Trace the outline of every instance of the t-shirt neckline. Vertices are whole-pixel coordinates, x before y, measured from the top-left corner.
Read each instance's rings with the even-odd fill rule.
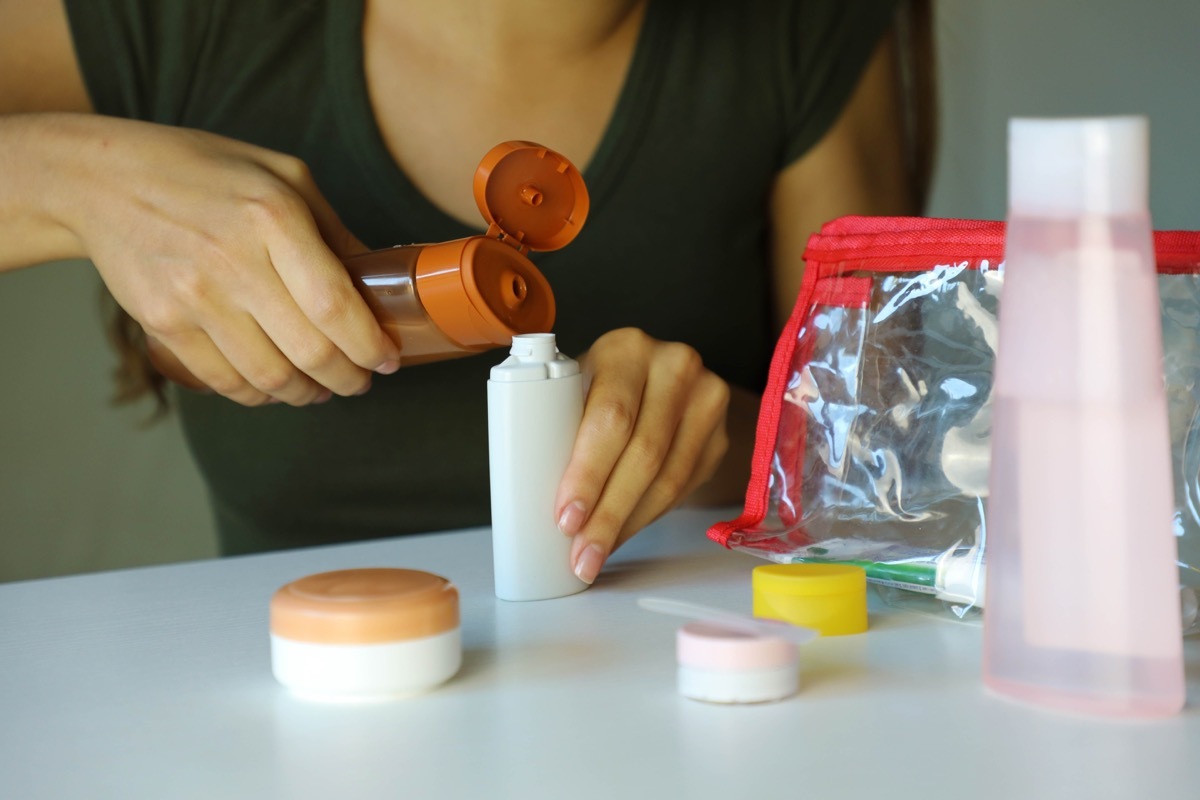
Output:
[[[350,145],[351,157],[361,170],[366,188],[380,205],[391,208],[403,227],[420,232],[421,241],[453,239],[483,232],[483,224],[470,227],[441,209],[420,192],[389,152],[371,106],[366,80],[362,36],[364,2],[339,2],[329,3],[330,18],[326,44],[329,63],[328,77],[342,134]],[[648,0],[634,51],[615,104],[596,150],[583,172],[593,209],[600,207],[606,194],[614,187],[631,152],[635,148],[661,78],[662,57],[657,3]]]

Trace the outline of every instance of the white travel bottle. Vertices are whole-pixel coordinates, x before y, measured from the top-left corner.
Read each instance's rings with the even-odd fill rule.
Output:
[[[553,333],[514,335],[510,357],[491,370],[488,386],[488,425],[495,592],[499,599],[517,601],[548,599],[574,594],[588,587],[572,571],[569,559],[571,540],[558,529],[554,505],[558,487],[570,458],[583,411],[583,387],[579,363],[559,353]]]

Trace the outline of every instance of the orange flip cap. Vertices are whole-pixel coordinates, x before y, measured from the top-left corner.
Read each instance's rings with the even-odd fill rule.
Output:
[[[478,165],[473,184],[475,201],[489,227],[486,235],[425,246],[416,264],[417,290],[423,307],[442,332],[465,349],[485,349],[509,343],[514,334],[550,331],[557,311],[549,283],[524,253],[560,249],[576,237],[586,218],[591,203],[581,174],[564,156],[538,144],[512,140],[493,147]]]
[[[546,251],[558,249],[570,243],[582,228],[590,207],[590,200],[581,173],[565,157],[538,144],[522,141],[500,143],[486,154],[477,169],[473,185],[476,203],[489,226],[488,235],[500,238],[523,252],[527,250]]]

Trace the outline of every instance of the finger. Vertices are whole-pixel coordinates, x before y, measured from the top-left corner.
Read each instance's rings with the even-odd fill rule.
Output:
[[[332,246],[346,253],[365,249],[340,223],[307,176],[307,168],[299,160],[276,156],[273,160],[291,164],[300,175],[283,181],[278,192],[268,194],[255,204],[270,259],[285,287],[311,322],[356,364],[366,369],[387,373],[399,367],[399,348],[386,334],[353,284],[344,265],[323,237],[323,233],[337,240]]]
[[[726,424],[728,405],[728,388],[714,375],[709,376],[721,386],[703,395],[705,399],[689,408],[677,429],[675,443],[662,468],[629,516],[617,538],[614,549],[685,500],[697,489],[711,478],[728,450],[729,442]]]
[[[290,405],[299,406],[328,399],[330,391],[299,370],[279,349],[254,318],[245,312],[225,314],[219,326],[214,326],[209,332],[212,342],[244,380],[260,392]]]
[[[397,347],[382,329],[364,300],[355,289],[348,273],[315,233],[315,229],[310,229],[307,236],[298,237],[280,237],[268,242],[270,257],[285,287],[305,316],[354,363],[368,370],[393,371],[398,367],[400,355]]]
[[[698,459],[694,447],[680,447],[673,451],[664,467],[666,473],[688,474],[688,478],[683,483],[683,489],[678,491],[667,488],[665,484],[656,488],[654,484],[634,509],[613,541],[609,543],[605,534],[595,539],[590,531],[581,532],[573,538],[569,562],[575,574],[586,583],[593,583],[611,552],[667,511],[693,491],[712,475],[726,450],[728,442],[722,425],[706,439]],[[665,500],[671,496],[675,500]]]
[[[689,402],[689,398],[700,364],[694,350],[683,345],[662,345],[648,377],[640,411],[633,433],[607,479],[600,497],[581,533],[603,549],[610,552],[633,510],[657,478],[673,448],[688,445],[677,441],[677,431]],[[698,442],[689,455],[694,456],[700,451]]]
[[[197,329],[188,332],[154,336],[160,345],[156,358],[176,361],[203,386],[227,398],[246,406],[258,406],[271,402],[273,398],[253,387],[230,363],[205,332]]]
[[[264,296],[254,304],[258,324],[280,353],[300,371],[322,386],[342,396],[362,394],[370,387],[371,372],[357,365],[305,316],[280,281],[272,291],[263,291]]]
[[[607,358],[601,352],[589,356],[587,367],[592,378],[578,434],[556,498],[556,510],[560,529],[567,535],[576,535],[590,517],[613,470],[633,434],[640,410],[647,377],[644,358]]]

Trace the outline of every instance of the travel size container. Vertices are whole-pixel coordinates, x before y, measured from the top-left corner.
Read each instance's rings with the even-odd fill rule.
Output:
[[[1154,716],[1178,712],[1185,697],[1170,447],[1164,383],[1159,296],[1147,199],[1147,123],[1142,117],[1050,120],[1016,119],[1009,127],[1009,213],[994,384],[986,542],[988,571],[983,666],[985,684],[993,691],[1049,707],[1122,716]]]
[[[558,352],[553,333],[520,335],[513,338],[510,357],[492,369],[487,383],[490,487],[495,586],[496,597],[506,600],[536,600],[554,598],[583,591],[588,585],[574,574],[569,560],[571,541],[558,527],[554,504],[558,487],[569,461],[583,413],[584,393],[579,363]]]
[[[460,669],[462,655],[458,591],[447,579],[423,571],[389,568],[363,568],[319,573],[298,579],[280,588],[270,601],[270,628],[272,668],[277,681],[301,695],[334,700],[369,700],[395,698],[426,691],[446,681]]]

